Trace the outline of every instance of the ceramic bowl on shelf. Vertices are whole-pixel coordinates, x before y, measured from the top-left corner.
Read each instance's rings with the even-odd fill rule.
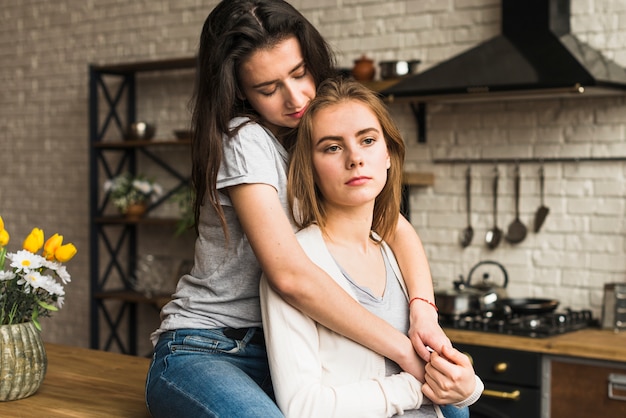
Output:
[[[180,140],[184,140],[191,139],[191,134],[192,134],[190,130],[186,130],[182,129],[180,130],[174,130],[173,132],[176,138]]]
[[[144,122],[135,122],[130,125],[126,133],[125,138],[127,140],[149,140],[153,138],[155,134],[156,129],[155,125],[150,123]]]
[[[391,61],[383,61],[379,63],[380,71],[380,77],[384,80],[393,79],[406,76],[407,75],[416,74],[418,71],[418,66],[422,61],[417,59],[416,60],[404,61],[395,60]]]

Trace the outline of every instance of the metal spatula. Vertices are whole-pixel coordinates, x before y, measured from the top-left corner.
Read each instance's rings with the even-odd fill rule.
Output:
[[[505,237],[507,241],[513,244],[517,244],[524,240],[527,234],[527,229],[525,225],[521,222],[519,215],[520,186],[520,169],[518,163],[515,168],[514,190],[515,200],[515,218],[509,226],[508,231]]]
[[[467,220],[467,224],[466,228],[462,231],[460,239],[460,245],[464,248],[470,245],[473,238],[474,233],[473,229],[471,225],[471,169],[468,165],[466,172],[466,202]]]
[[[535,214],[534,225],[534,232],[538,232],[543,224],[549,212],[549,208],[544,205],[544,171],[542,165],[539,170],[540,193],[541,203],[540,207],[537,210]]]

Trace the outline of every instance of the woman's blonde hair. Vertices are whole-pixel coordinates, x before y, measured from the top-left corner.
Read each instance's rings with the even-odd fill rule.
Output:
[[[405,153],[405,145],[398,129],[381,99],[372,91],[356,81],[339,78],[331,78],[320,84],[316,96],[311,102],[299,125],[297,140],[294,146],[289,169],[288,186],[288,197],[294,220],[301,229],[315,223],[324,231],[326,217],[325,210],[325,200],[314,180],[314,170],[312,160],[312,134],[315,115],[321,110],[330,106],[352,101],[363,103],[375,114],[381,126],[390,158],[391,165],[388,171],[387,182],[375,201],[372,225],[371,229],[383,239],[388,239],[395,231],[400,211],[402,187],[403,165]]]

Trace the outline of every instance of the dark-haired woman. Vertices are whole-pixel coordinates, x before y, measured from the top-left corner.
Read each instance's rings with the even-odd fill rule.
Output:
[[[272,398],[271,385],[263,336],[258,288],[262,270],[271,284],[287,301],[330,328],[369,347],[396,362],[409,373],[419,374],[423,368],[416,351],[427,358],[424,342],[437,351],[450,344],[438,324],[435,310],[426,303],[414,303],[411,309],[413,341],[364,309],[344,293],[330,277],[308,259],[296,240],[286,196],[287,166],[295,129],[321,81],[333,75],[335,66],[331,50],[313,25],[288,3],[281,0],[223,0],[209,15],[203,27],[199,47],[192,138],[192,176],[197,234],[193,269],[181,278],[172,299],[163,309],[161,326],[151,335],[155,350],[146,385],[146,402],[153,417],[272,417],[281,415]],[[433,300],[432,282],[421,243],[410,223],[401,218],[389,243],[395,249],[411,295]]]

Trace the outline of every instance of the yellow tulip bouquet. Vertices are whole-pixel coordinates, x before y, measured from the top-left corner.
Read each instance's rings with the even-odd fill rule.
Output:
[[[36,328],[42,330],[38,318],[50,316],[52,311],[56,311],[63,306],[65,292],[63,286],[71,281],[71,277],[63,264],[73,258],[77,251],[76,247],[71,243],[63,244],[63,236],[55,234],[44,242],[44,234],[42,230],[35,227],[23,242],[23,249],[14,253],[8,253],[6,247],[9,241],[9,234],[4,228],[4,222],[0,216],[0,325],[9,325],[32,321]],[[9,270],[5,270],[5,262],[9,263]],[[42,254],[36,254],[42,249]]]

